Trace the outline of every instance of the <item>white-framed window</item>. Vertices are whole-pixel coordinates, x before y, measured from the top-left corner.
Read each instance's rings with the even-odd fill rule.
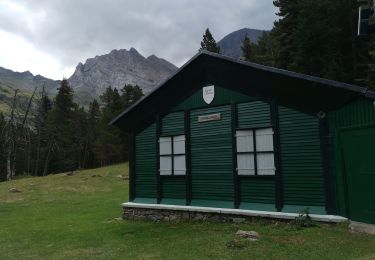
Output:
[[[237,160],[237,175],[253,175],[255,176],[260,175],[275,175],[274,149],[273,136],[273,128],[258,128],[260,129],[238,130],[236,132]]]
[[[160,166],[159,171],[160,175],[172,176],[185,175],[186,173],[186,166],[185,143],[185,135],[179,135],[175,136],[159,137],[159,150]]]

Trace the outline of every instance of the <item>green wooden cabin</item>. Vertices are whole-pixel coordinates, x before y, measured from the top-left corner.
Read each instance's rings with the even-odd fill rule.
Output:
[[[345,216],[353,220],[375,224],[375,94],[365,88],[250,63],[203,51],[196,55],[160,86],[113,120],[112,124],[130,133],[130,201],[136,203],[182,205],[294,213],[308,207],[311,213]]]

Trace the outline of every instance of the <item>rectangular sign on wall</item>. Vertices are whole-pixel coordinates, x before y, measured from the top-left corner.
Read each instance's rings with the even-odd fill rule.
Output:
[[[199,123],[203,122],[216,121],[221,120],[221,114],[219,113],[214,113],[216,114],[212,114],[206,115],[198,116],[198,121]]]

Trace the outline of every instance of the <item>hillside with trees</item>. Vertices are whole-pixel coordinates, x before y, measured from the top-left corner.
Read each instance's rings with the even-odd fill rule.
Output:
[[[44,89],[35,89],[34,93],[30,96],[24,113],[20,114],[16,113],[18,109],[18,90],[14,91],[13,102],[9,108],[9,115],[0,114],[0,171],[2,180],[9,180],[14,179],[16,175],[25,174],[37,176],[42,176],[52,173],[64,171],[73,171],[77,169],[98,167],[125,161],[128,157],[128,137],[118,129],[107,125],[115,116],[143,96],[143,92],[138,86],[126,85],[120,90],[109,86],[100,97],[99,101],[93,99],[87,110],[73,101],[74,92],[65,78],[61,83],[55,98],[51,100]]]

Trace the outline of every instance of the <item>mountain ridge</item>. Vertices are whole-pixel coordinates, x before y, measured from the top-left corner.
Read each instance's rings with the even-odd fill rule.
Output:
[[[0,67],[0,82],[4,84],[13,88],[18,88],[22,90],[31,91],[37,87],[41,87],[44,85],[47,92],[54,93],[56,92],[59,85],[61,81],[47,78],[39,74],[34,75],[28,70],[23,72],[19,72],[15,71],[2,67]]]

